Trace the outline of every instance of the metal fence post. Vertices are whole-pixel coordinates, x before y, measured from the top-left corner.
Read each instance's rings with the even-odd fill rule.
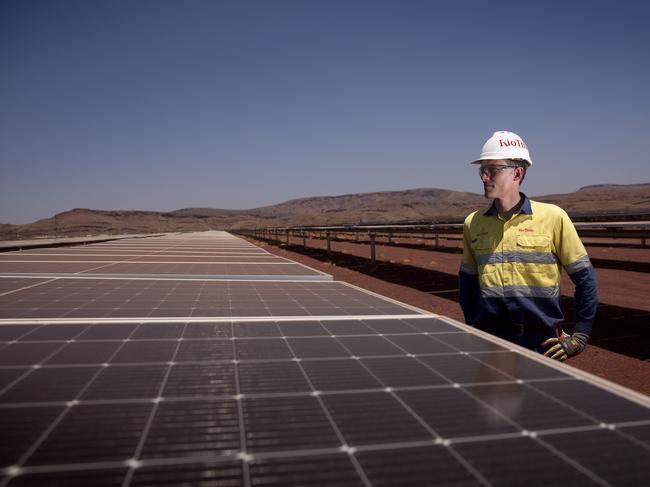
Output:
[[[375,234],[371,232],[369,232],[370,244],[370,252],[371,262],[374,266],[376,264],[376,260],[375,239]]]
[[[327,253],[328,257],[331,257],[331,240],[330,233],[328,230],[326,233],[326,243]]]
[[[307,235],[304,231],[302,235],[303,241],[303,247],[307,247]]]

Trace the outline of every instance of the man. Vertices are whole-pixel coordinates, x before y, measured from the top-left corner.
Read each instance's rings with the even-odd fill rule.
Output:
[[[459,274],[460,304],[468,324],[558,360],[563,360],[584,351],[591,332],[597,305],[597,287],[595,274],[586,252],[568,215],[558,206],[529,200],[519,189],[532,162],[527,146],[519,136],[511,132],[498,131],[484,144],[480,157],[472,164],[480,164],[479,174],[484,186],[485,197],[494,199],[490,207],[471,213],[464,222],[464,250]],[[563,318],[560,303],[561,265],[575,284],[576,315],[573,336],[565,335],[560,325]]]

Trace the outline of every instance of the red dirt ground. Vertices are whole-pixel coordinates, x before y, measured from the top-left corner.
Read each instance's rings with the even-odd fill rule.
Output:
[[[650,249],[602,247],[589,246],[588,250],[599,279],[599,308],[591,343],[583,353],[568,360],[570,365],[650,396],[650,301],[647,296],[650,285]],[[294,260],[332,275],[335,279],[347,282],[429,311],[463,321],[462,312],[457,302],[457,276],[460,260],[458,249],[428,250],[378,245],[376,249],[377,265],[371,265],[369,258],[369,245],[350,242],[332,241],[331,246],[332,254],[328,259],[325,240],[307,240],[307,248],[302,247],[302,239],[292,239],[289,245],[276,246],[265,242],[254,241],[270,252]],[[567,320],[572,316],[573,302],[573,285],[565,274],[562,282],[563,306]],[[570,331],[571,322],[567,321],[566,329]]]

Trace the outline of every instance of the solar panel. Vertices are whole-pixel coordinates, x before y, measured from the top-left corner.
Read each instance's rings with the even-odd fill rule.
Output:
[[[114,279],[93,277],[83,279],[78,277],[67,279],[57,279],[34,286],[29,282],[29,287],[4,296],[0,295],[0,318],[105,318],[118,317],[141,318],[206,317],[321,316],[340,315],[384,315],[415,314],[412,309],[364,292],[339,282],[226,281],[198,279],[173,279],[139,278]]]
[[[7,276],[33,276],[53,278],[60,277],[74,277],[80,274],[93,277],[131,277],[136,276],[166,278],[173,278],[194,277],[231,280],[240,279],[268,279],[272,280],[300,278],[304,279],[331,280],[332,277],[296,263],[282,262],[242,262],[240,257],[237,262],[143,262],[75,261],[0,261],[0,275]]]
[[[74,253],[62,254],[40,253],[36,254],[20,253],[0,255],[0,263],[13,262],[44,263],[81,263],[85,262],[98,263],[113,263],[121,258],[130,262],[151,264],[152,263],[185,264],[244,263],[250,264],[267,263],[273,263],[296,264],[283,258],[266,254],[254,255],[228,254],[196,255],[178,254],[179,253],[160,255],[135,256],[131,254],[120,254]]]
[[[338,282],[241,281],[60,278],[44,284],[27,278],[12,280],[35,286],[0,297],[0,464],[3,485],[230,485],[317,485],[332,486],[538,484],[556,482],[607,485],[646,485],[650,479],[650,409],[647,398],[611,387],[577,370],[551,362],[439,316],[430,315]],[[211,238],[232,241],[233,237],[218,234]],[[165,310],[159,319],[153,309]],[[120,310],[113,319],[108,310]]]

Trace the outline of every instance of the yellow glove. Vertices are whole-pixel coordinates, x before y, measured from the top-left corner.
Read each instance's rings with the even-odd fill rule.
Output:
[[[550,338],[542,343],[542,347],[549,347],[544,354],[546,356],[556,360],[563,361],[570,357],[581,353],[586,347],[589,336],[579,332],[572,335],[566,335],[559,337]]]

